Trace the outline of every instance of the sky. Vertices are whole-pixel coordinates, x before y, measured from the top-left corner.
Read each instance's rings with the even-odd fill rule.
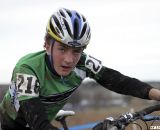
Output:
[[[91,27],[91,40],[85,52],[102,61],[103,65],[110,68],[117,70],[126,75],[146,81],[160,81],[160,9],[160,0],[25,0],[0,0],[0,46],[0,83],[6,83],[10,82],[11,77],[13,69],[18,59],[24,55],[29,53],[38,51],[43,50],[44,36],[47,22],[52,13],[56,11],[59,8],[64,7],[70,9],[76,10],[84,15],[87,19]]]

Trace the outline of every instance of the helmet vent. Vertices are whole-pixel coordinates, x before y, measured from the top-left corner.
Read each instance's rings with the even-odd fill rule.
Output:
[[[78,39],[78,35],[79,29],[78,21],[79,20],[75,19],[74,24],[74,39]]]
[[[67,9],[65,9],[69,16],[72,17],[72,13]]]
[[[66,18],[66,16],[62,10],[59,11],[62,16]]]
[[[62,28],[59,21],[56,16],[52,15],[54,16],[52,16],[57,26],[64,36],[64,34]],[[59,31],[56,32],[61,33]]]
[[[86,39],[90,39],[91,35],[90,34],[90,28],[87,33],[87,35]]]
[[[64,22],[64,23],[68,32],[71,37],[73,37],[72,33],[71,32],[70,28],[66,20],[64,19],[63,18]]]
[[[82,32],[80,36],[80,38],[82,38],[86,31],[87,26],[86,22],[83,27]]]
[[[76,12],[77,17],[80,19],[80,15]]]
[[[56,34],[57,34],[57,33],[54,28],[51,22],[51,19],[50,22],[50,27],[53,33]]]
[[[82,14],[83,21],[84,21],[85,23],[86,19]]]

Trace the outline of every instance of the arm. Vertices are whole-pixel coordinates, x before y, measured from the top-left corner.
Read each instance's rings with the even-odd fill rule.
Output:
[[[85,54],[83,55],[82,55],[80,64],[84,64],[86,68],[87,76],[96,80],[99,84],[108,89],[115,92],[122,94],[129,95],[145,99],[156,99],[156,100],[160,98],[159,93],[160,90],[155,89],[151,89],[154,88],[148,84],[145,83],[140,81],[140,80],[126,76],[117,71],[106,67],[102,65],[100,61],[90,56],[88,56]]]
[[[151,86],[145,83],[140,81],[137,79],[126,76],[115,70],[104,67],[103,66],[103,71],[102,69],[100,77],[101,78],[97,79],[97,82],[106,88],[121,94],[130,95],[132,96],[141,98],[146,99],[150,99],[149,94],[149,93],[152,88]]]
[[[19,106],[16,110],[20,116],[20,117],[23,116],[25,120],[25,121],[29,126],[31,129],[36,130],[58,130],[57,128],[52,126],[49,121],[47,115],[45,108],[41,102],[39,97],[40,89],[40,83],[38,77],[39,73],[35,73],[37,72],[35,68],[26,64],[21,64],[19,63],[15,68],[13,72],[12,79],[13,82],[15,83],[13,87],[15,88],[13,90],[18,93],[17,97],[18,106],[20,103],[20,108]],[[19,123],[18,117],[17,119],[18,120],[17,122]],[[16,104],[14,104],[15,106],[16,109]],[[14,96],[14,93],[13,94]]]
[[[49,120],[48,120],[46,115],[45,113],[45,109],[41,102],[39,98],[35,98],[31,99],[23,101],[20,102],[20,113],[21,111],[26,121],[30,127],[31,128],[34,130],[59,130],[59,129],[50,124]]]

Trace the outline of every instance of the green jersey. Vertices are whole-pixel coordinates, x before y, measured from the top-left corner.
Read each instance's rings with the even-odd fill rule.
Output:
[[[12,76],[12,83],[1,104],[1,108],[3,112],[7,114],[8,116],[14,120],[16,119],[19,108],[20,107],[19,102],[25,100],[27,100],[33,98],[39,97],[41,101],[45,107],[45,112],[48,116],[48,120],[52,120],[60,109],[64,106],[67,100],[70,96],[80,85],[83,79],[87,77],[90,77],[96,80],[99,79],[100,76],[103,70],[103,66],[102,66],[100,61],[94,58],[83,53],[79,61],[79,62],[74,69],[68,76],[62,77],[55,74],[51,71],[50,66],[47,62],[47,55],[45,51],[42,51],[30,54],[29,54],[21,58],[15,67]],[[29,110],[29,105],[28,108]]]
[[[24,114],[20,111],[23,106],[23,103],[32,101],[37,98],[39,103],[40,100],[40,105],[44,105],[44,115],[46,114],[49,121],[53,120],[58,111],[64,106],[70,96],[80,85],[83,80],[87,77],[89,77],[96,80],[98,83],[106,88],[121,94],[131,95],[137,97],[148,99],[148,93],[152,87],[149,85],[134,78],[131,78],[122,74],[119,72],[112,69],[106,67],[102,65],[100,61],[90,56],[83,53],[78,63],[71,73],[67,76],[62,77],[58,75],[52,67],[50,63],[49,57],[44,50],[36,53],[29,54],[21,58],[15,67],[12,76],[12,82],[0,106],[0,110],[2,114],[3,119],[5,119],[4,124],[7,124],[7,128],[11,128],[19,124],[29,123],[24,120]],[[27,106],[30,111],[29,105],[24,107],[27,112]],[[32,107],[32,111],[36,111],[36,108]],[[18,124],[17,122],[18,119]]]

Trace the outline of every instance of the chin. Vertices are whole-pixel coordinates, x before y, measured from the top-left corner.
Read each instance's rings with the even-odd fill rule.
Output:
[[[62,76],[67,76],[72,72],[70,71],[68,72],[62,72],[58,74]]]

